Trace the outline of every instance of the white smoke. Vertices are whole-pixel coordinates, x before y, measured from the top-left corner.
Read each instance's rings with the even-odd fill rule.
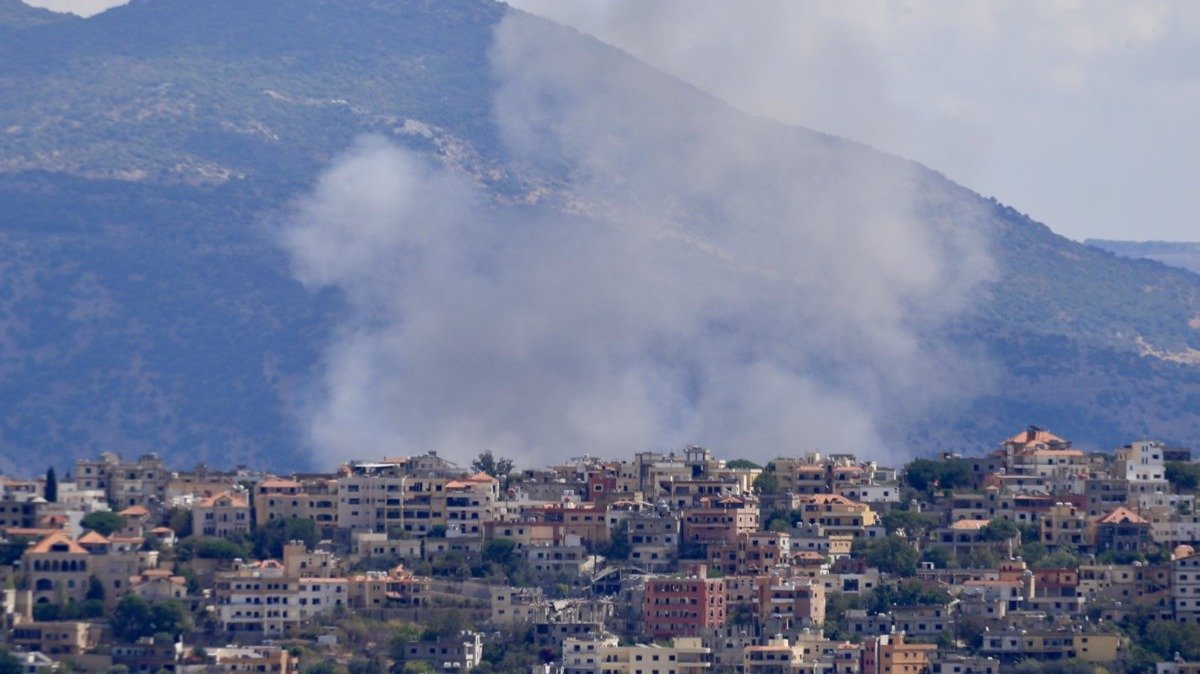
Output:
[[[427,159],[379,139],[365,140],[339,160],[300,207],[284,239],[299,277],[308,284],[340,288],[350,303],[350,317],[328,351],[323,387],[308,422],[321,461],[437,449],[462,461],[488,448],[528,463],[587,453],[615,455],[698,442],[732,455],[763,459],[800,450],[853,451],[869,457],[904,451],[896,419],[947,403],[962,392],[951,375],[963,362],[936,339],[938,326],[959,311],[991,267],[983,243],[957,221],[972,214],[919,211],[926,189],[916,166],[816,134],[754,120],[575,33],[513,12],[498,27],[491,61],[498,86],[494,115],[511,165],[538,187],[539,208],[504,206],[490,194]]]

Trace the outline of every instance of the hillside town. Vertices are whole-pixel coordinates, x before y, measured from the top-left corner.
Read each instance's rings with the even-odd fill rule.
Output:
[[[112,453],[77,461],[69,473],[0,481],[0,672],[359,674],[446,672],[578,674],[994,674],[1004,672],[1200,672],[1200,518],[1196,508],[1200,469],[1190,450],[1143,439],[1108,452],[1084,452],[1048,430],[1031,427],[976,455],[946,455],[889,467],[848,454],[801,453],[759,464],[694,446],[672,453],[640,452],[628,459],[572,458],[558,465],[520,469],[486,451],[465,467],[432,453],[347,462],[330,474],[271,475],[254,470],[175,469],[151,454],[129,459]]]

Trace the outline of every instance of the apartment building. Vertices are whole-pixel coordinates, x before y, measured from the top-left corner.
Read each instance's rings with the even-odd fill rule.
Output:
[[[155,453],[143,455],[133,462],[125,462],[115,453],[104,451],[97,460],[80,459],[76,461],[75,478],[78,489],[104,491],[110,503],[122,508],[137,505],[156,507],[166,503],[167,488],[172,478],[172,473]]]
[[[702,499],[699,505],[683,510],[681,528],[684,542],[706,544],[732,540],[742,533],[752,533],[759,529],[759,512],[757,503],[746,497],[728,496],[717,500]]]
[[[598,649],[600,664],[599,674],[649,674],[657,670],[661,674],[704,674],[711,671],[712,650],[703,646],[701,638],[674,638],[670,645],[648,645],[618,646],[604,645]]]
[[[726,575],[757,575],[764,574],[777,566],[788,564],[791,560],[790,538],[788,534],[779,532],[755,532],[751,533],[740,533],[733,539],[710,544],[707,550],[709,568],[716,569]]]
[[[904,635],[899,634],[867,637],[863,642],[861,674],[922,674],[929,668],[933,654],[937,651],[937,645],[931,644],[906,643]]]
[[[285,576],[283,565],[279,561],[269,560],[240,565],[233,570],[216,574],[213,584],[213,594],[220,628],[234,638],[261,641],[266,639],[287,637],[300,623],[300,578]]]
[[[645,586],[643,618],[647,635],[654,639],[700,635],[702,630],[723,625],[726,620],[726,589],[724,580],[707,578],[707,567],[698,564],[691,577],[664,577],[647,579]]]

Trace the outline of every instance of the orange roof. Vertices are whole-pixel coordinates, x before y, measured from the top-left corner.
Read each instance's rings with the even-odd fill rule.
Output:
[[[150,514],[149,510],[145,507],[141,505],[133,505],[119,512],[118,514],[124,517],[140,517],[149,516]]]
[[[300,486],[299,482],[292,480],[272,477],[262,480],[259,484],[260,487],[274,488],[293,487],[298,487]]]
[[[990,520],[984,519],[965,519],[956,521],[950,525],[950,529],[961,530],[978,530],[990,523]]]
[[[1148,524],[1148,521],[1132,511],[1124,507],[1118,507],[1106,515],[1098,519],[1096,523],[1103,524],[1131,523],[1138,524]]]
[[[1007,439],[1001,444],[1010,445],[1027,446],[1032,444],[1055,445],[1069,445],[1068,441],[1044,429],[1034,426],[1030,426],[1029,428]]]
[[[859,503],[841,494],[812,494],[805,500],[818,504],[860,505]]]
[[[467,482],[486,483],[498,483],[499,481],[486,473],[481,471],[463,479]]]
[[[88,554],[88,551],[81,546],[64,533],[56,533],[44,538],[27,551],[31,554],[45,554],[53,552],[67,552],[75,554]],[[59,545],[65,545],[66,551],[56,551],[51,549]]]
[[[200,501],[197,505],[201,507],[215,507],[219,501],[226,497],[229,499],[231,507],[249,507],[248,499],[231,491],[225,491],[207,498]]]
[[[109,539],[95,531],[89,531],[79,538],[77,542],[81,544],[109,544]]]

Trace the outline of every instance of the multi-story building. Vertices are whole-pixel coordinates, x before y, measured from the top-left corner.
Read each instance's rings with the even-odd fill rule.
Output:
[[[799,511],[802,521],[807,524],[816,524],[822,526],[826,533],[836,535],[851,535],[857,537],[864,535],[869,527],[874,527],[877,523],[876,513],[866,504],[857,502],[839,494],[813,494],[801,498]]]
[[[447,482],[445,486],[447,528],[456,529],[461,536],[482,537],[487,523],[493,519],[495,503],[500,500],[500,482],[483,471],[462,479]]]
[[[28,587],[32,590],[34,604],[61,604],[68,601],[83,602],[88,589],[90,577],[94,571],[88,551],[64,533],[56,533],[48,536],[26,550],[23,556],[23,567],[26,573]]]
[[[236,534],[249,534],[251,529],[251,513],[249,500],[244,492],[232,490],[219,493],[196,502],[192,508],[193,530],[195,534],[209,537],[228,538]]]
[[[481,635],[476,632],[464,632],[460,634],[441,637],[435,640],[419,640],[407,642],[404,647],[405,662],[425,662],[440,672],[466,672],[475,668],[482,659],[483,648]]]
[[[1085,511],[1068,502],[1058,502],[1040,519],[1040,541],[1047,546],[1056,546],[1072,545],[1078,548],[1090,544],[1091,527]]]
[[[826,601],[824,586],[820,583],[805,579],[764,575],[757,578],[755,584],[757,594],[755,608],[755,616],[759,623],[770,629],[773,633],[788,634],[802,628],[818,628],[824,625]]]
[[[661,674],[704,674],[711,671],[711,649],[704,647],[700,638],[674,638],[669,646],[656,644],[650,645],[643,644],[628,646],[603,645],[598,649],[600,664],[599,674],[645,674],[656,670]]]
[[[120,508],[137,505],[157,507],[166,503],[167,488],[173,475],[156,454],[141,455],[135,462],[125,462],[115,453],[104,451],[97,460],[76,460],[75,479],[78,488],[86,490],[101,490],[106,492],[109,502]]]
[[[240,647],[228,646],[207,649],[206,653],[212,664],[205,666],[206,671],[215,671],[221,674],[292,674],[292,659],[287,649],[276,646],[257,645]]]
[[[1200,623],[1200,554],[1193,553],[1172,561],[1172,574],[1171,591],[1175,620],[1184,623]]]
[[[907,643],[902,634],[873,636],[866,638],[863,644],[861,674],[921,674],[929,668],[932,656],[938,646],[931,644]]]
[[[777,566],[790,564],[791,558],[790,538],[788,534],[779,532],[755,532],[751,533],[741,533],[733,539],[710,544],[707,549],[709,568],[716,569],[726,575],[757,575],[764,574]]]
[[[756,503],[745,497],[729,496],[716,500],[702,499],[699,505],[684,509],[682,513],[682,534],[684,543],[696,543],[704,545],[735,539],[740,533],[751,533],[757,531],[759,526],[759,511]]]
[[[273,560],[238,565],[234,570],[217,574],[213,583],[213,594],[220,628],[235,638],[261,642],[265,639],[282,638],[290,635],[301,620],[299,578],[285,576],[283,564]]]
[[[1150,540],[1151,525],[1149,521],[1127,508],[1119,507],[1095,521],[1094,530],[1094,547],[1097,553],[1110,550],[1114,551],[1137,552]]]
[[[724,580],[707,578],[707,568],[699,564],[691,577],[663,577],[647,579],[645,587],[644,604],[645,633],[652,638],[664,638],[690,636],[698,636],[702,630],[723,625],[726,619],[726,590]]]
[[[629,561],[643,569],[652,573],[673,570],[678,560],[681,519],[676,513],[652,510],[628,514],[624,519],[625,535],[630,548]]]

